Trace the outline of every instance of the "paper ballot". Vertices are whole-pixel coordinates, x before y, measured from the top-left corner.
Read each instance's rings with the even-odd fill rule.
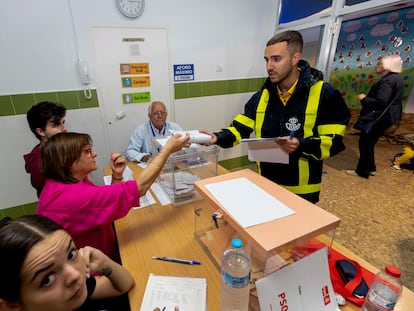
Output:
[[[175,130],[171,130],[169,131],[173,134],[177,134],[177,133],[183,136],[184,136],[188,133],[190,135],[190,139],[189,142],[192,143],[198,143],[196,144],[206,143],[210,141],[211,140],[211,136],[203,133],[201,133],[197,130],[192,130],[184,131],[186,130],[181,131]]]
[[[256,284],[261,311],[272,310],[281,310],[285,306],[285,310],[306,311],[334,311],[338,310],[335,294],[330,279],[327,248],[325,247],[257,281]]]
[[[239,142],[246,142],[248,145],[248,159],[251,161],[258,161],[272,163],[278,163],[289,164],[289,155],[280,148],[278,144],[275,143],[275,140],[284,140],[284,138],[276,137],[271,138],[258,138],[260,139],[253,138],[247,139],[243,139]]]

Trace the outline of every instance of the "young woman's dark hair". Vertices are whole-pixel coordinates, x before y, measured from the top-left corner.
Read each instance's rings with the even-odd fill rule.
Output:
[[[17,302],[20,298],[20,275],[23,263],[28,253],[34,245],[45,238],[45,236],[58,230],[63,230],[63,228],[49,218],[39,215],[27,215],[14,219],[6,218],[0,222],[0,266],[4,268],[0,280],[0,298],[12,302]]]

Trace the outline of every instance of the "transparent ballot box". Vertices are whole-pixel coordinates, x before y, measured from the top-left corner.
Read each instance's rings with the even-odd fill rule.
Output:
[[[190,148],[185,148],[170,155],[157,179],[157,181],[161,187],[168,196],[174,206],[178,206],[192,202],[200,197],[194,189],[194,182],[217,175],[217,165],[219,152],[219,148],[215,145],[207,146],[192,144]]]
[[[331,247],[334,237],[335,230],[339,224],[340,219],[315,205],[307,201],[249,169],[245,169],[194,182],[194,186],[204,200],[200,200],[195,203],[195,237],[202,247],[216,264],[219,270],[221,266],[221,257],[224,251],[231,243],[231,239],[235,237],[242,239],[244,246],[250,255],[252,263],[251,280],[251,287],[253,291],[255,281],[327,245]],[[246,217],[254,218],[264,208],[269,208],[269,203],[274,199],[290,210],[290,214],[274,218],[246,227],[240,223],[245,223],[237,209],[241,204],[245,210],[245,202],[252,202]],[[245,185],[252,185],[251,192],[242,187],[233,191],[228,190],[234,185],[239,185],[240,180]],[[247,192],[254,196],[251,201],[248,197]],[[244,202],[239,201],[241,196]],[[251,220],[247,219],[247,223]]]

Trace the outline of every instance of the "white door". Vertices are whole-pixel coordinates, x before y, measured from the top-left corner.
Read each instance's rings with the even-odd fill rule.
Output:
[[[168,43],[167,30],[158,28],[110,27],[92,27],[92,37],[94,52],[93,66],[96,77],[92,77],[97,85],[99,102],[103,116],[108,144],[109,152],[115,151],[123,153],[127,146],[131,133],[138,124],[148,120],[147,108],[150,101],[159,100],[166,104],[170,121],[174,114],[171,102],[171,95],[170,74],[168,56]]]

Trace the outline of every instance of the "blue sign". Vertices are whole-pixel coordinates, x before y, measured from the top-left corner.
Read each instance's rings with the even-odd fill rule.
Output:
[[[174,67],[174,81],[185,81],[194,80],[194,64],[181,64],[179,65],[173,65]]]

